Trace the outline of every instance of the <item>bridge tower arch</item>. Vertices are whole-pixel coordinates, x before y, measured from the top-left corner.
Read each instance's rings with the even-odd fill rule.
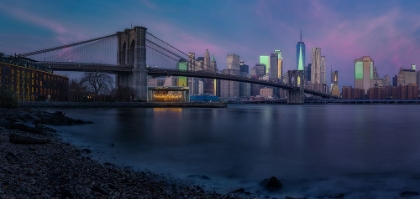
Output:
[[[143,101],[147,101],[147,80],[146,57],[146,32],[147,28],[138,26],[136,26],[131,29],[126,29],[121,32],[117,32],[118,42],[118,50],[117,54],[118,64],[121,67],[132,67],[132,72],[128,74],[116,74],[116,85],[118,88],[123,87],[128,87],[133,89],[135,93],[134,100]]]
[[[287,103],[290,104],[303,104],[304,102],[304,71],[302,70],[289,70],[288,72],[289,80],[288,84],[291,86],[298,87],[298,89],[294,90],[289,90],[288,93]]]

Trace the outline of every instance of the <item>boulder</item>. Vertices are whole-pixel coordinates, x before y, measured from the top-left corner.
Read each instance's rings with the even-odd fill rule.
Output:
[[[231,193],[245,193],[245,189],[244,188],[239,188],[239,189],[229,192]]]
[[[95,186],[90,189],[93,191],[98,192],[104,195],[109,195],[109,192],[98,186]]]
[[[37,128],[35,124],[28,122],[14,122],[11,124],[11,128],[16,130],[25,131],[33,133],[42,133],[42,130]]]
[[[340,198],[344,198],[344,194],[342,193],[333,195],[329,194],[326,194],[326,197],[329,198],[336,198],[336,199]]]
[[[405,191],[399,194],[401,195],[399,196],[404,197],[411,197],[420,195],[418,192],[410,191]]]
[[[274,176],[269,179],[264,179],[261,183],[261,184],[266,190],[271,191],[277,191],[281,189],[282,187],[282,183]]]
[[[0,126],[2,126],[6,128],[10,128],[11,124],[11,122],[9,120],[2,118],[0,120]]]
[[[6,155],[5,158],[9,163],[19,163],[21,158],[16,155],[13,153],[9,151]]]
[[[50,140],[49,139],[41,138],[37,138],[26,135],[22,135],[14,133],[13,133],[9,135],[9,141],[14,144],[45,144],[50,142]]]

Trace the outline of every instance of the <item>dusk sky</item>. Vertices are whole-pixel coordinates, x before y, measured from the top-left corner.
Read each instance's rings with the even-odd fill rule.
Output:
[[[306,45],[306,63],[311,63],[311,48],[319,46],[327,61],[327,83],[330,83],[330,66],[339,71],[339,87],[346,85],[354,86],[354,59],[366,55],[374,59],[380,77],[396,75],[400,67],[408,68],[413,64],[420,66],[420,1],[416,0],[393,1],[375,0],[368,1],[362,0],[341,1],[331,0],[250,0],[195,0],[185,1],[181,0],[171,1],[156,0],[98,1],[81,0],[63,1],[52,0],[30,1],[2,1],[0,3],[0,52],[7,54],[22,53],[61,45],[111,34],[134,25],[147,27],[149,32],[185,52],[195,52],[197,57],[202,56],[207,48],[215,57],[220,70],[226,68],[226,57],[228,53],[235,53],[251,67],[257,63],[260,55],[268,55],[276,49],[281,50],[284,61],[284,71],[296,68],[296,45],[299,40],[300,28],[303,32],[303,40]]]

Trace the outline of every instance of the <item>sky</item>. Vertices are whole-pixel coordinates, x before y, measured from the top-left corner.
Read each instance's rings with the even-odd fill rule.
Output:
[[[226,68],[226,58],[228,53],[235,53],[251,67],[258,63],[260,55],[268,55],[275,50],[281,50],[284,62],[284,70],[296,70],[296,45],[300,37],[300,29],[303,34],[303,41],[306,45],[306,63],[311,63],[311,49],[315,47],[321,48],[321,53],[327,59],[327,83],[330,84],[330,69],[339,71],[339,86],[354,86],[354,60],[363,56],[369,56],[373,59],[378,71],[379,77],[396,75],[400,68],[410,68],[412,64],[420,65],[420,1],[416,0],[393,1],[379,0],[208,0],[122,0],[116,1],[94,0],[72,0],[64,1],[50,0],[28,1],[0,0],[0,51],[6,54],[23,53],[67,44],[116,33],[132,26],[144,26],[153,34],[184,52],[196,52],[196,57],[204,55],[206,49],[215,57],[219,70]]]

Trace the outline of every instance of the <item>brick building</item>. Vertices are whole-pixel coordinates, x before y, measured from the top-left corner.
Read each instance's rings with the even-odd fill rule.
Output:
[[[53,74],[47,66],[37,64],[36,61],[30,59],[10,56],[6,57],[2,54],[0,54],[0,86],[11,90],[16,93],[19,101],[55,100],[60,101],[68,100],[68,78],[64,76]]]

